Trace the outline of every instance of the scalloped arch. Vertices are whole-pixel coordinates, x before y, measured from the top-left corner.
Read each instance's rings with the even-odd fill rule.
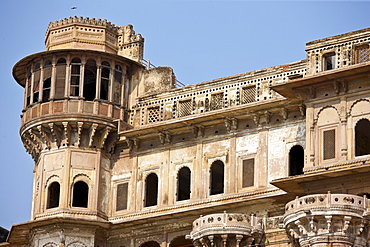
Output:
[[[49,242],[45,244],[41,247],[57,247],[57,244],[53,242]]]
[[[317,120],[318,119],[323,110],[330,108],[331,108],[335,109],[339,117],[338,109],[335,107],[331,105],[327,105],[329,106],[322,107],[318,112],[316,116]]]
[[[88,246],[79,241],[75,241],[67,245],[67,247],[86,247]]]
[[[88,175],[83,173],[78,173],[80,174],[76,174],[73,178],[73,180],[75,183],[77,179],[78,180],[79,177],[86,178],[90,181],[91,181],[91,179]]]
[[[353,114],[353,110],[358,104],[362,102],[366,102],[370,104],[370,100],[366,99],[359,99],[357,100],[351,105],[349,113],[351,115]],[[370,113],[370,110],[369,111]]]
[[[325,124],[338,122],[340,118],[339,117],[339,113],[337,108],[331,105],[330,106],[326,106],[320,109],[316,116],[317,120],[317,125],[323,125]],[[327,115],[322,115],[323,111],[324,113],[325,111],[328,112]],[[336,112],[330,112],[330,110],[334,110]]]
[[[189,167],[186,165],[182,165],[177,171],[177,175],[178,175],[181,169],[186,168],[187,168],[191,171],[190,167]]]
[[[359,118],[355,121],[353,122],[354,126],[356,126],[358,122],[362,120],[366,120],[370,121],[370,117],[366,117],[364,116],[360,118]]]
[[[45,185],[45,189],[50,182],[52,180],[55,178],[55,179],[60,180],[60,177],[57,175],[52,175],[46,180]]]

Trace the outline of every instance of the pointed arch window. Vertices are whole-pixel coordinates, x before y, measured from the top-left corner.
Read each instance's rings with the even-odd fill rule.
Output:
[[[291,176],[303,174],[304,162],[304,151],[303,147],[299,145],[296,145],[292,147],[289,152],[289,176]]]
[[[222,161],[218,160],[214,162],[213,162],[210,169],[210,195],[214,195],[224,193],[224,164]]]
[[[370,154],[370,131],[369,133],[370,127],[370,121],[367,119],[360,119],[362,120],[358,121],[355,127],[355,155],[358,156],[366,155]]]
[[[80,207],[87,208],[88,206],[88,199],[89,189],[88,185],[85,182],[81,181],[77,181],[73,186],[73,193],[72,206],[75,207]]]
[[[71,68],[70,87],[70,96],[79,96],[80,81],[81,75],[81,60],[78,58],[73,58],[71,62]]]
[[[191,172],[189,168],[187,167],[183,167],[179,170],[178,174],[178,178],[177,195],[177,201],[187,200],[190,199],[191,187]]]
[[[50,184],[48,188],[47,203],[47,209],[58,207],[59,207],[60,193],[60,185],[58,182],[54,182]]]
[[[103,60],[101,67],[100,93],[100,99],[104,100],[108,100],[109,92],[110,71],[110,65],[108,62],[104,61]]]
[[[88,59],[86,63],[84,73],[84,78],[83,97],[86,99],[84,100],[93,101],[96,97],[96,78],[97,68],[95,60],[91,59]]]
[[[158,178],[156,174],[155,173],[151,173],[146,177],[145,184],[145,198],[144,203],[145,207],[153,206],[157,205],[158,201]]]

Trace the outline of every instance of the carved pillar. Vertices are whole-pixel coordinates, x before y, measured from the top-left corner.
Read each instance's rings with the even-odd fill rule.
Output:
[[[340,108],[340,119],[341,123],[340,130],[340,144],[340,159],[342,160],[346,160],[347,158],[347,151],[348,147],[347,138],[347,102],[345,98],[343,97],[341,97]]]
[[[51,100],[54,100],[55,96],[56,76],[57,78],[56,70],[56,66],[55,61],[53,61],[52,68],[51,84],[50,97]]]

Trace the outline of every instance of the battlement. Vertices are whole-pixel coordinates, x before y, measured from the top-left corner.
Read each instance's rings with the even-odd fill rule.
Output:
[[[45,43],[47,51],[63,49],[76,49],[93,50],[115,54],[140,62],[143,57],[143,46],[144,40],[140,34],[136,34],[132,25],[121,26],[121,27],[115,25],[105,19],[86,18],[74,16],[56,21],[50,22],[46,34]]]
[[[97,27],[99,26],[104,28],[112,32],[116,32],[118,31],[118,27],[117,27],[113,24],[105,19],[103,19],[105,20],[86,17],[86,18],[74,16],[75,17],[71,17],[62,19],[52,22],[49,23],[46,35],[47,36],[49,32],[62,27],[68,26],[72,24],[77,24],[91,26]]]

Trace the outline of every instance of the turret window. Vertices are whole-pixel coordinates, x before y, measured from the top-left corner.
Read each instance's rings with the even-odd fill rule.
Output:
[[[70,87],[70,96],[79,96],[80,79],[81,75],[81,60],[78,58],[74,58],[71,63],[71,68]]]
[[[96,76],[97,70],[96,63],[94,60],[90,59],[91,60],[88,60],[85,66],[84,75],[84,80],[83,97],[86,99],[84,100],[93,101],[96,97]]]
[[[108,62],[104,61],[105,62],[102,62],[101,70],[100,95],[100,99],[104,100],[108,100],[109,92],[110,71],[110,65]]]
[[[87,101],[93,101],[96,99],[100,99],[104,101],[108,101],[116,105],[121,105],[123,96],[124,71],[122,65],[116,64],[119,61],[113,61],[114,65],[104,60],[98,67],[96,60],[91,57],[82,63],[82,58],[76,56],[71,59],[61,58],[56,57],[43,59],[43,65],[39,62],[31,63],[27,69],[25,84],[25,107],[37,103],[43,103],[51,100],[60,100],[68,98],[76,98],[83,99]],[[52,61],[56,61],[55,65]]]
[[[56,71],[55,89],[55,93],[54,95],[55,99],[63,99],[65,94],[65,88],[66,70],[66,60],[63,58],[61,58],[57,60]]]
[[[77,181],[73,186],[73,193],[72,206],[75,207],[80,207],[87,208],[88,206],[88,199],[89,189],[88,185],[85,182],[81,181]]]
[[[121,95],[122,77],[122,69],[120,65],[116,65],[115,67],[114,76],[113,93],[113,102],[116,104],[120,104],[121,100]]]
[[[224,193],[224,164],[222,161],[218,160],[212,163],[210,170],[210,195],[214,195]]]
[[[38,62],[35,66],[34,74],[33,87],[33,103],[37,103],[39,100],[40,81],[41,72],[40,68],[40,64]]]
[[[60,185],[58,182],[54,182],[50,184],[48,188],[48,192],[47,199],[48,197],[47,204],[47,209],[52,208],[59,207],[60,193]]]
[[[50,97],[51,83],[51,78],[47,78],[43,83],[43,87],[42,102],[44,102],[48,101]]]
[[[154,206],[158,204],[158,178],[156,174],[155,173],[151,173],[146,177],[145,184],[145,194],[144,203],[145,207]]]
[[[31,101],[30,103],[31,95],[31,87],[32,73],[33,72],[29,71],[27,77],[27,82],[26,97],[26,104],[27,106],[30,105]]]

